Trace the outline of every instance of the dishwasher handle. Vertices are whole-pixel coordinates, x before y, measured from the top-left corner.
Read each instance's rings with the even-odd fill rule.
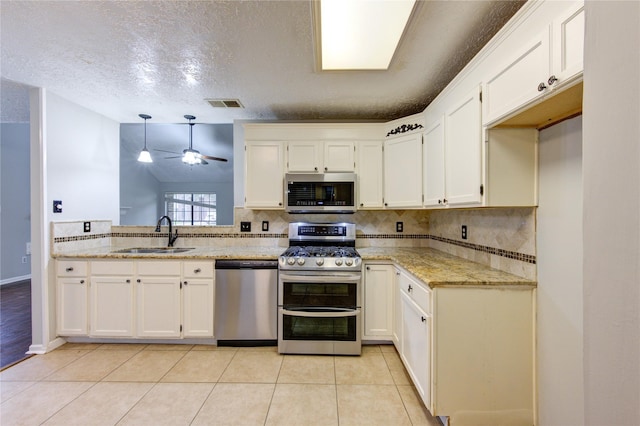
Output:
[[[253,269],[278,269],[278,260],[253,260],[231,259],[219,259],[215,261],[215,270],[224,270]]]

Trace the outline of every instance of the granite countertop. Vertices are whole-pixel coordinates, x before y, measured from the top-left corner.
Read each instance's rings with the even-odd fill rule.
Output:
[[[357,249],[364,261],[391,261],[414,275],[431,288],[451,286],[512,286],[535,287],[537,283],[527,279],[430,248],[386,247],[365,247]],[[218,259],[276,259],[287,248],[283,247],[198,247],[183,253],[160,253],[138,254],[114,253],[119,247],[112,248],[105,247],[77,252],[53,255],[57,258],[112,259],[174,259],[179,260]]]

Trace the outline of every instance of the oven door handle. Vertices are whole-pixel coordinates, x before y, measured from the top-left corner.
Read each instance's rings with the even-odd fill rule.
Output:
[[[324,273],[316,273],[312,275],[296,275],[279,272],[280,281],[293,282],[312,282],[321,283],[327,280],[333,280],[341,282],[359,282],[362,275],[359,273],[344,273],[338,274]]]
[[[317,318],[332,318],[345,317],[356,316],[360,314],[360,310],[358,309],[355,310],[351,309],[336,309],[332,311],[326,312],[328,311],[318,312],[312,311],[294,310],[290,310],[281,308],[280,310],[281,314],[292,316],[304,317]]]

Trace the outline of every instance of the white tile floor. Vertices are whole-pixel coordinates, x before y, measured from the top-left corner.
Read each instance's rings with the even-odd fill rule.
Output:
[[[429,413],[419,399],[393,346],[365,346],[361,357],[279,355],[274,348],[218,348],[214,346],[106,344],[67,344],[47,354],[33,357],[0,372],[0,424],[4,426],[23,425],[215,425],[441,425]]]

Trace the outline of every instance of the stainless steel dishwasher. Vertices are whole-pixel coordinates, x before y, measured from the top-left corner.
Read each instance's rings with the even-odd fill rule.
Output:
[[[216,272],[215,317],[214,325],[216,338],[219,346],[256,346],[277,345],[277,282],[278,264],[277,260],[216,260],[215,267]]]

